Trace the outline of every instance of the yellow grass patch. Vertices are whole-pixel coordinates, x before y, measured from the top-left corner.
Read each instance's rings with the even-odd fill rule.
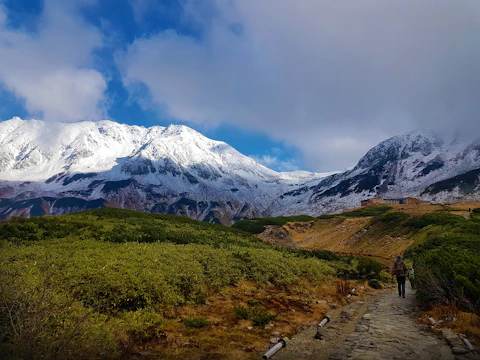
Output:
[[[453,332],[465,334],[467,337],[474,338],[478,341],[480,341],[480,317],[472,313],[462,312],[454,303],[446,305],[437,305],[431,310],[425,313],[427,316],[424,321],[429,324],[427,317],[432,317],[436,322],[436,327],[443,328],[443,327],[450,328]]]

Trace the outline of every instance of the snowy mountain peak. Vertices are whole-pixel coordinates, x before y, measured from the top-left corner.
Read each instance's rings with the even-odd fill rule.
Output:
[[[480,192],[480,139],[468,141],[456,134],[439,134],[423,130],[414,131],[385,140],[367,152],[354,168],[341,173],[322,174],[299,171],[282,173],[266,168],[223,142],[210,139],[184,125],[156,126],[148,128],[121,124],[107,120],[96,122],[58,123],[14,118],[0,123],[0,218],[15,215],[61,214],[105,205],[131,208],[146,211],[184,215],[207,221],[229,223],[237,218],[294,214],[316,215],[357,207],[361,200],[371,197],[403,197],[412,196],[434,201],[467,197],[474,199]]]
[[[318,182],[324,175],[312,173],[279,173],[265,167],[239,152],[224,142],[212,140],[184,125],[155,126],[149,128],[120,124],[107,120],[97,122],[53,123],[15,118],[0,123],[0,194],[8,193],[8,197],[19,199],[28,198],[33,194],[50,197],[69,196],[89,201],[101,198],[125,206],[129,203],[141,204],[142,209],[165,209],[177,202],[192,204],[207,200],[217,204],[230,204],[228,214],[246,214],[258,216],[269,207],[286,188],[300,184]],[[210,205],[197,205],[190,215],[200,218],[207,216]],[[233,215],[224,215],[229,219]]]

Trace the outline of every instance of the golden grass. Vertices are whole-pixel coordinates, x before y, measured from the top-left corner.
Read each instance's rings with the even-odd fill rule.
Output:
[[[364,230],[371,220],[371,217],[360,217],[358,218],[344,218],[322,219],[315,222],[305,223],[287,224],[283,226],[281,230],[265,232],[259,235],[262,240],[272,243],[278,243],[275,238],[278,234],[282,233],[284,245],[294,246],[298,248],[326,250],[341,254],[349,254],[361,256],[371,257],[385,265],[390,265],[390,261],[395,258],[396,255],[401,254],[413,243],[413,239],[402,237],[395,237],[385,236],[381,238],[370,238],[364,235]]]
[[[478,341],[480,340],[480,317],[472,313],[462,312],[454,303],[446,305],[437,305],[431,310],[425,313],[427,316],[434,318],[436,322],[436,326],[441,328],[443,327],[450,328],[453,332],[465,334],[467,337],[474,338]],[[427,324],[430,324],[429,320]]]
[[[387,235],[380,237],[369,237],[366,228],[372,217],[360,217],[358,218],[344,218],[322,219],[314,222],[296,223],[288,223],[283,226],[271,226],[268,230],[257,236],[264,241],[274,244],[309,249],[326,250],[342,254],[350,254],[360,256],[369,256],[385,265],[390,265],[390,261],[399,254],[403,254],[408,247],[414,243],[414,239],[406,237],[392,237]],[[480,208],[480,202],[470,202],[444,205],[440,204],[398,205],[390,205],[394,211],[403,212],[413,216],[417,216],[437,211],[447,211],[460,216],[465,216],[469,209]]]

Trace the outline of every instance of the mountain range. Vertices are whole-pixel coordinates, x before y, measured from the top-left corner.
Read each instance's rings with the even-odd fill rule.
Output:
[[[180,125],[145,127],[125,125],[110,121],[67,123],[58,123],[14,118],[0,123],[0,219],[15,216],[57,215],[106,206],[122,207],[151,212],[184,215],[201,220],[228,224],[241,218],[302,214],[319,215],[359,206],[360,200],[375,196],[392,197],[412,196],[431,201],[475,200],[480,198],[480,139],[466,142],[457,136],[443,136],[427,131],[415,131],[385,140],[370,150],[353,169],[344,172],[316,173],[302,171],[278,172],[269,169],[240,153],[224,142],[211,140],[189,127]]]

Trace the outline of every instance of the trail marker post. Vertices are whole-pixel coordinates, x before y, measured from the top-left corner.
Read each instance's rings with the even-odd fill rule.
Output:
[[[286,339],[280,339],[277,344],[273,347],[267,352],[262,356],[262,360],[264,360],[268,359],[276,353],[282,348],[286,346]]]

